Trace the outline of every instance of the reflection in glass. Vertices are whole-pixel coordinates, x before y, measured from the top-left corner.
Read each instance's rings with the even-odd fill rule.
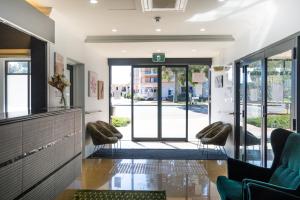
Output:
[[[20,74],[29,73],[29,70],[28,61],[9,61],[7,65],[7,73]]]
[[[188,128],[189,140],[195,139],[195,135],[201,130],[209,124],[209,66],[205,65],[190,65],[188,69],[188,84],[189,90],[188,88],[189,93],[188,106]]]
[[[291,120],[292,90],[292,51],[291,50],[268,58],[267,63],[268,68],[267,71],[267,108],[267,166],[270,167],[272,163],[273,159],[273,154],[270,142],[270,135],[272,131],[277,128],[281,128],[291,130]]]
[[[256,61],[251,63],[247,67],[246,71],[247,81],[246,87],[247,95],[246,99],[247,101],[247,111],[246,120],[247,126],[246,131],[247,129],[246,135],[244,132],[244,137],[246,137],[246,161],[256,165],[261,165],[261,148],[260,141],[262,134],[262,76],[262,61]]]

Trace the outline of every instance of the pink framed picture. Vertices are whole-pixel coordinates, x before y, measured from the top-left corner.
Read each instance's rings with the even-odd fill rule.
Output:
[[[104,99],[104,81],[98,81],[98,97],[99,101],[100,99]]]
[[[55,63],[54,61],[55,74],[59,74],[60,75],[64,74],[64,57],[60,54],[56,52],[54,54],[54,59]]]
[[[97,97],[97,73],[95,72],[89,71],[88,74],[88,96],[91,97]]]

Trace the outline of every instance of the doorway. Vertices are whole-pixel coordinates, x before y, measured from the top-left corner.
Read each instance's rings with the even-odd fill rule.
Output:
[[[142,141],[196,141],[195,135],[202,129],[210,123],[210,74],[209,65],[176,65],[172,64],[162,65],[156,65],[150,64],[148,65],[116,65],[110,66],[110,118],[111,122],[124,136],[124,140],[137,142]]]
[[[166,140],[170,141],[187,141],[187,130],[188,126],[187,122],[188,106],[187,72],[188,66],[134,66],[132,76],[133,76],[132,89],[132,119],[134,119],[132,123],[132,137],[133,141],[157,140],[162,141]]]
[[[237,62],[236,69],[236,86],[239,95],[236,96],[236,121],[236,133],[239,137],[237,143],[237,154],[239,159],[259,166],[270,167],[274,159],[271,145],[270,136],[272,131],[277,128],[282,128],[288,130],[296,130],[296,112],[295,108],[296,103],[295,99],[296,71],[295,65],[296,61],[295,50],[295,40],[290,40],[281,44],[245,58]]]

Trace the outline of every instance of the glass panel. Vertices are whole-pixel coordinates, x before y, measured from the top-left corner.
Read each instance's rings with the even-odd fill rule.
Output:
[[[285,52],[268,58],[267,63],[268,68],[267,71],[267,87],[268,91],[267,96],[267,166],[270,167],[273,161],[273,154],[270,142],[270,135],[272,131],[277,128],[281,128],[291,130],[291,116],[292,94],[292,50]]]
[[[7,73],[29,73],[29,69],[28,62],[26,61],[9,61],[7,64]]]
[[[244,66],[240,67],[240,84],[239,88],[240,94],[240,140],[239,155],[239,159],[242,161],[245,155],[244,154],[245,133],[244,135],[244,119],[243,115],[244,107],[244,78],[243,67]]]
[[[28,111],[28,75],[7,75],[7,111],[5,112],[19,112]]]
[[[131,140],[132,135],[131,134],[131,120],[132,122],[131,115],[131,66],[111,66],[111,103],[112,107],[111,109],[112,113],[111,120],[112,118],[112,123],[123,135],[123,140]]]
[[[158,72],[157,68],[152,68],[134,68],[133,88],[134,92],[133,112],[134,116],[134,138],[158,138],[158,101],[157,103],[158,95]]]
[[[65,91],[66,105],[69,106],[70,106],[71,98],[71,87],[66,87]],[[69,70],[65,70],[64,72],[65,78],[71,82],[71,71]]]
[[[186,78],[186,69],[182,67],[162,67],[162,96],[161,94],[162,100],[162,138],[186,138]]]
[[[247,125],[246,132],[245,137],[246,135],[246,161],[256,165],[261,166],[261,148],[262,124],[262,67],[262,61],[257,61],[249,64],[246,70],[247,72],[247,82],[246,86],[247,94],[247,112],[246,121]]]
[[[197,133],[209,124],[209,104],[208,100],[209,96],[209,66],[203,65],[191,65],[188,69],[188,74],[189,94],[189,98],[188,105],[189,103],[188,120],[188,128],[189,140],[194,140]]]

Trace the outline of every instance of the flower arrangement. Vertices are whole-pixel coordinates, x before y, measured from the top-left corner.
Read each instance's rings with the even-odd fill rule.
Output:
[[[61,98],[60,103],[65,105],[64,106],[66,107],[66,100],[64,94],[64,92],[65,88],[71,85],[69,81],[65,77],[65,75],[61,74],[53,74],[55,75],[51,76],[48,82],[48,84],[55,88],[61,92]]]

